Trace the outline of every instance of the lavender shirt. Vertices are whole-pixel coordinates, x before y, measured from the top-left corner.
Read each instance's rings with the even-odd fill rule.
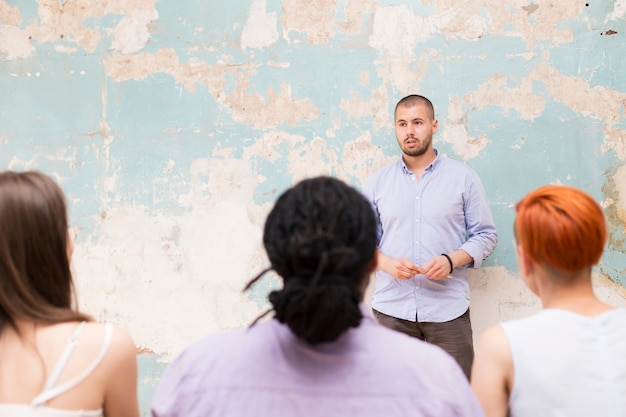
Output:
[[[444,322],[452,320],[463,314],[469,307],[468,267],[480,268],[482,262],[494,249],[497,242],[497,233],[486,194],[478,175],[467,164],[439,155],[424,171],[421,179],[417,180],[401,159],[380,169],[369,178],[364,187],[364,193],[374,207],[379,224],[379,248],[384,254],[396,258],[406,258],[418,265],[424,265],[434,257],[460,249],[465,250],[474,260],[473,264],[455,268],[451,279],[432,280],[422,275],[416,275],[411,279],[405,280],[395,279],[384,271],[376,270],[376,286],[372,302],[373,308],[389,316],[411,321],[430,322]]]
[[[251,328],[211,336],[189,347],[167,368],[154,395],[151,409],[153,417],[246,416],[301,416],[305,417],[354,416],[364,417],[425,416],[484,416],[480,407],[464,375],[456,363],[442,349],[380,326],[367,310],[362,308],[366,316],[359,327],[350,329],[336,341],[313,347],[295,337],[287,326],[274,319],[257,324]]]

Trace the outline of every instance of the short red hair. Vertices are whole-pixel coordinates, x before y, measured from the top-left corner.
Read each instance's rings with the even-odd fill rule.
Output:
[[[514,227],[517,241],[532,262],[555,268],[561,271],[572,273],[597,264],[600,260],[607,240],[607,230],[604,214],[601,208],[593,198],[582,190],[573,187],[561,185],[546,185],[531,192],[516,204],[516,217]]]

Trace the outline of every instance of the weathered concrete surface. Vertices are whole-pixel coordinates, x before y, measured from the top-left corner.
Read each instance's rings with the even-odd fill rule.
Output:
[[[271,275],[247,295],[240,289],[267,264],[261,245],[262,221],[278,194],[298,179],[319,174],[334,175],[360,187],[370,173],[398,156],[390,115],[397,100],[408,93],[424,93],[434,101],[441,128],[434,141],[439,151],[472,165],[483,178],[502,239],[483,269],[472,274],[472,315],[476,334],[498,320],[525,315],[539,307],[518,276],[512,244],[513,205],[529,190],[546,183],[565,183],[586,189],[605,207],[612,238],[597,272],[596,288],[612,304],[624,305],[624,226],[626,222],[626,157],[625,0],[599,2],[535,0],[476,1],[436,0],[393,2],[382,0],[254,0],[243,2],[152,0],[0,0],[0,162],[5,169],[37,168],[54,176],[68,193],[76,249],[74,261],[81,306],[96,317],[123,326],[132,333],[141,352],[141,401],[144,414],[162,366],[186,345],[208,333],[246,325],[268,306],[264,297],[279,281]]]

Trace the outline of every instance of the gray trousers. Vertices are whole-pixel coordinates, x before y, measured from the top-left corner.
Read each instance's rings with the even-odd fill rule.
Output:
[[[469,380],[471,374],[471,370],[474,354],[469,308],[464,314],[457,318],[447,322],[438,323],[432,322],[414,322],[397,318],[383,314],[375,310],[373,312],[379,323],[389,328],[438,346],[444,350],[456,360]]]

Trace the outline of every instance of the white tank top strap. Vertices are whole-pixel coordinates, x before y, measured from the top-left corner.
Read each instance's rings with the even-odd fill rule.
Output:
[[[32,401],[31,405],[36,406],[45,405],[48,401],[69,390],[77,385],[90,375],[103,359],[111,343],[113,331],[112,325],[109,323],[104,324],[105,332],[105,337],[103,345],[98,356],[95,360],[85,371],[74,378],[60,385],[54,387],[70,357],[77,343],[80,334],[86,322],[81,322],[70,338],[66,347],[50,375],[41,393]]]

